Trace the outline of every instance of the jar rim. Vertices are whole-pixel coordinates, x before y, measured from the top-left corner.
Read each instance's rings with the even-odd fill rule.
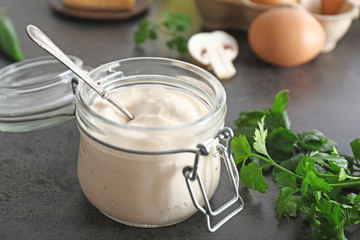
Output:
[[[207,71],[199,67],[189,63],[182,61],[168,58],[156,57],[136,57],[132,58],[128,58],[114,61],[98,66],[89,72],[89,76],[90,76],[102,70],[106,70],[111,66],[117,65],[119,66],[127,64],[143,62],[146,64],[146,62],[159,63],[168,64],[177,67],[186,69],[195,72],[208,80],[211,85],[217,89],[218,93],[214,102],[214,106],[207,114],[196,120],[191,122],[179,125],[166,127],[151,127],[137,126],[119,123],[106,118],[99,114],[95,111],[88,105],[84,102],[78,87],[76,92],[77,104],[80,104],[82,108],[96,118],[107,123],[111,125],[129,130],[142,131],[165,131],[190,127],[195,126],[199,124],[205,124],[215,118],[223,112],[226,101],[226,93],[222,85],[218,79],[213,75]],[[81,89],[81,86],[87,86],[83,81],[79,86]],[[76,114],[78,119],[78,111]]]

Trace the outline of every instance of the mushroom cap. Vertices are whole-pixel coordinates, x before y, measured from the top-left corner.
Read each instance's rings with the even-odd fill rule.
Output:
[[[236,39],[229,34],[223,31],[218,30],[208,33],[199,33],[195,34],[189,39],[188,44],[188,51],[191,57],[202,65],[206,66],[210,64],[210,59],[207,53],[207,48],[210,47],[219,47],[219,46],[223,48],[223,53],[226,54],[227,58],[232,61],[236,58],[239,52],[239,48]]]

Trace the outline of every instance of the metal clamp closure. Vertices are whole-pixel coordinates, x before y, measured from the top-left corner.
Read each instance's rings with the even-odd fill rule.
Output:
[[[225,141],[226,148],[221,142],[217,146],[217,150],[224,162],[232,187],[234,194],[233,198],[222,206],[215,210],[212,210],[202,179],[198,171],[198,167],[200,156],[205,156],[209,155],[209,151],[208,147],[204,144],[200,144],[196,147],[198,147],[198,151],[196,151],[194,166],[188,166],[183,169],[183,172],[190,195],[194,205],[198,210],[206,216],[207,222],[207,227],[210,232],[214,232],[243,209],[244,205],[244,202],[239,193],[239,175],[235,164],[232,157],[230,150],[231,141],[233,137],[233,131],[229,128],[226,127],[220,130],[216,138]],[[240,205],[237,208],[223,218],[216,224],[213,227],[211,223],[211,218],[218,215],[237,203]],[[196,197],[192,187],[192,182],[195,182],[197,179],[204,202],[205,207],[201,206]]]

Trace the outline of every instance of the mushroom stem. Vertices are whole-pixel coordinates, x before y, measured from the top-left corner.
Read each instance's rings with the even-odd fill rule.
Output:
[[[214,73],[219,79],[224,80],[228,79],[235,75],[236,74],[236,70],[231,60],[226,53],[224,48],[219,46],[213,45],[212,44],[208,46],[207,45],[206,49],[210,62],[210,64]]]

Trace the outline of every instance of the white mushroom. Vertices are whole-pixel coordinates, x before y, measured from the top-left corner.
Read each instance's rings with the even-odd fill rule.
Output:
[[[236,40],[232,36],[227,33],[223,31],[215,31],[208,33],[199,33],[195,34],[189,39],[188,44],[188,51],[191,59],[194,63],[203,67],[211,71],[221,80],[228,79],[232,77],[236,74],[236,70],[232,62],[236,58],[238,54],[239,48]]]

